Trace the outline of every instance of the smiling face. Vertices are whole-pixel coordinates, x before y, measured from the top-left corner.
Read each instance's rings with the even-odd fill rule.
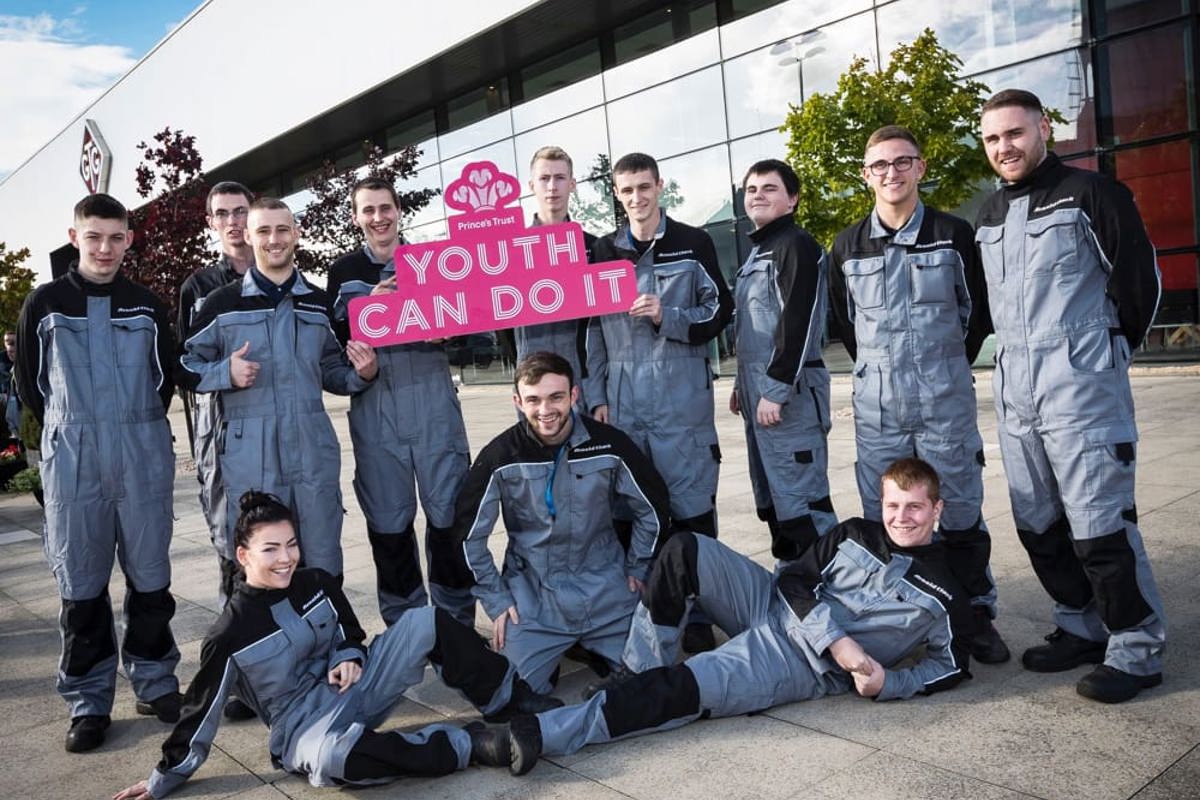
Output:
[[[293,268],[294,254],[299,235],[292,213],[287,208],[256,208],[251,211],[248,220],[249,239],[254,251],[256,264],[260,272],[273,282],[280,283],[289,276]]]
[[[638,223],[646,222],[657,218],[659,200],[664,185],[661,177],[656,180],[649,169],[635,172],[623,172],[614,174],[614,193],[624,208],[631,222]]]
[[[879,142],[867,149],[864,155],[864,166],[862,172],[864,179],[875,194],[876,204],[897,207],[915,207],[920,183],[925,174],[926,165],[917,148],[910,142],[900,138],[894,138]],[[887,165],[882,174],[876,174],[883,165]],[[909,165],[905,171],[897,167]]]
[[[398,228],[399,212],[391,193],[385,189],[360,188],[354,195],[354,223],[362,231],[365,241],[374,252],[391,254],[398,242]]]
[[[245,571],[247,586],[265,589],[280,589],[288,587],[300,560],[300,551],[294,528],[288,520],[258,524],[251,533],[247,544],[236,548],[236,558]]]
[[[532,432],[544,445],[556,445],[561,443],[569,436],[571,428],[571,408],[578,399],[578,387],[572,387],[566,375],[546,372],[537,383],[520,382],[513,397],[515,405],[524,416]]]
[[[537,203],[539,219],[543,222],[558,222],[566,218],[570,194],[575,191],[576,185],[569,163],[565,161],[539,158],[533,163],[529,185]]]
[[[943,500],[930,500],[928,485],[921,483],[913,483],[908,490],[902,489],[892,479],[884,479],[882,486],[882,513],[884,526],[891,541],[902,547],[920,546],[930,543],[943,507]]]
[[[744,183],[744,204],[747,216],[751,219],[757,229],[762,227],[779,218],[793,213],[798,199],[798,195],[789,195],[783,180],[777,170],[761,174],[748,174]]]
[[[119,269],[125,254],[132,241],[132,234],[125,220],[90,216],[75,220],[75,226],[68,230],[70,243],[79,249],[79,260],[78,271],[86,279],[94,283],[106,284],[113,281]]]
[[[1047,155],[1047,143],[1050,137],[1050,127],[1048,118],[1035,110],[1016,105],[991,109],[984,113],[981,120],[981,132],[986,153],[993,169],[1002,180],[1010,183],[1018,181],[1030,174]]]

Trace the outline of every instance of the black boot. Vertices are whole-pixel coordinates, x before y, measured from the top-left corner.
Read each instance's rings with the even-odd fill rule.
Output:
[[[1085,663],[1102,664],[1106,653],[1107,643],[1088,640],[1070,633],[1057,627],[1055,631],[1045,637],[1048,644],[1033,647],[1026,650],[1022,658],[1023,665],[1028,670],[1036,672],[1058,672],[1068,670]]]
[[[151,701],[137,701],[135,708],[138,714],[146,716],[155,716],[159,721],[170,724],[178,722],[180,715],[182,697],[179,692],[169,692]]]
[[[997,664],[1007,662],[1011,656],[1009,649],[994,626],[987,608],[983,606],[974,606],[972,610],[974,627],[971,633],[967,638],[967,644],[971,657],[983,664]]]
[[[535,766],[542,749],[542,740],[539,723],[535,716],[519,716],[513,719],[509,727],[510,751],[511,755],[510,772],[517,776],[525,774]]]
[[[624,682],[636,674],[622,664],[610,670],[608,675],[587,684],[581,693],[582,700],[586,701],[590,699],[596,694]]]
[[[66,751],[75,753],[88,751],[98,748],[105,740],[105,732],[112,722],[108,715],[84,715],[73,718],[64,743]]]
[[[1077,683],[1077,693],[1092,700],[1111,704],[1124,702],[1134,698],[1142,689],[1151,688],[1162,683],[1162,672],[1149,675],[1135,675],[1109,666],[1102,663]]]
[[[509,702],[502,708],[490,714],[485,714],[484,719],[490,723],[498,723],[507,722],[518,714],[530,715],[564,706],[564,701],[549,695],[538,694],[522,679],[515,677]]]
[[[470,763],[485,766],[511,766],[512,761],[509,730],[502,726],[489,726],[477,720],[464,726],[463,730],[470,734],[471,744]]]

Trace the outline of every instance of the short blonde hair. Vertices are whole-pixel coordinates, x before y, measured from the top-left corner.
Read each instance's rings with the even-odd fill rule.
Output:
[[[562,148],[555,145],[550,145],[539,148],[533,155],[530,162],[531,171],[538,160],[561,161],[566,162],[571,173],[573,176],[573,161],[567,152]]]

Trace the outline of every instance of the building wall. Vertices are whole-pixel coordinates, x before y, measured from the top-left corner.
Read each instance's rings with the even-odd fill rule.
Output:
[[[13,248],[30,247],[33,265],[43,277],[49,275],[48,253],[64,244],[72,205],[87,192],[77,170],[85,118],[95,119],[112,153],[110,192],[131,207],[140,205],[133,173],[141,155],[135,146],[168,125],[194,135],[207,166],[218,165],[431,58],[461,40],[497,24],[535,4],[537,0],[444,0],[434,3],[390,2],[363,6],[281,0],[211,0],[198,9],[118,83],[0,185],[0,239]]]

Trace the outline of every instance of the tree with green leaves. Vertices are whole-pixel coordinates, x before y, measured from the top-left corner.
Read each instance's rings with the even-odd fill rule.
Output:
[[[31,255],[27,247],[10,252],[5,242],[0,242],[0,333],[4,330],[15,330],[20,311],[25,298],[34,287],[36,276],[34,272],[23,264]]]
[[[962,59],[939,44],[935,33],[928,28],[912,42],[893,49],[886,68],[874,69],[865,57],[854,58],[833,92],[812,94],[801,106],[792,106],[781,130],[789,135],[788,160],[801,179],[796,219],[827,247],[842,228],[865,216],[874,206],[873,194],[865,186],[861,171],[865,141],[875,129],[892,123],[908,127],[921,143],[928,168],[921,195],[927,204],[949,211],[966,201],[992,172],[977,133],[980,109],[989,87],[979,81],[960,78]]]
[[[304,209],[298,210],[303,236],[296,254],[297,266],[306,273],[325,274],[329,263],[338,256],[361,245],[362,234],[353,221],[350,193],[355,183],[366,176],[380,178],[394,185],[416,176],[416,165],[422,152],[414,146],[408,146],[386,158],[382,147],[364,140],[363,149],[366,162],[363,168],[339,171],[334,162],[326,160],[320,169],[309,178],[307,187],[315,197]],[[424,188],[403,191],[397,190],[400,208],[400,228],[440,193],[439,189]]]

